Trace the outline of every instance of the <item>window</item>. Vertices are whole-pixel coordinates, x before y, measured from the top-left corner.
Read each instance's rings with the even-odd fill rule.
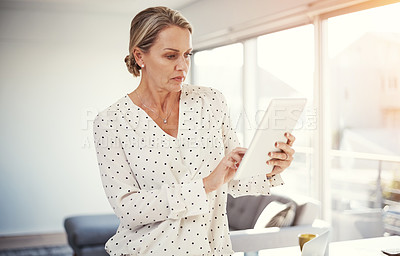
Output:
[[[258,68],[257,81],[254,85],[257,89],[257,95],[254,100],[257,104],[257,110],[265,110],[271,98],[294,97],[304,97],[308,99],[308,103],[298,126],[293,132],[296,137],[296,156],[289,171],[282,174],[286,184],[285,188],[276,188],[285,192],[308,195],[312,194],[310,190],[312,179],[312,157],[311,148],[313,144],[312,138],[316,127],[316,110],[312,109],[313,103],[313,83],[314,61],[314,36],[313,25],[306,25],[258,37],[257,42],[257,66]]]
[[[341,240],[383,235],[381,209],[386,205],[390,206],[399,205],[400,193],[400,164],[394,156],[400,155],[400,89],[397,85],[400,75],[400,16],[400,4],[394,4],[330,18],[327,22],[328,40],[328,64],[331,108],[330,125],[332,137],[332,158],[330,175],[331,185],[333,228],[336,234],[335,238]],[[386,227],[386,232],[391,232],[395,229],[400,230],[400,226],[392,228]]]
[[[312,107],[313,93],[314,46],[313,25],[307,25],[259,37],[255,40],[249,40],[243,44],[234,44],[195,53],[194,58],[194,67],[192,77],[194,84],[214,87],[222,91],[227,99],[233,125],[243,146],[248,147],[258,123],[272,98],[281,97],[308,97],[308,105],[302,118],[301,125],[294,131],[296,142],[296,158],[292,165],[291,171],[283,174],[286,185],[282,192],[297,193],[310,195],[310,184],[312,180],[311,171],[312,156],[311,151],[313,134],[315,130],[316,112]],[[244,52],[247,68],[244,67]],[[242,92],[248,96],[243,98]]]
[[[249,39],[240,43],[195,53],[194,80],[196,84],[213,86],[221,90],[227,97],[234,125],[244,146],[248,147],[262,110],[266,109],[272,97],[307,97],[308,103],[300,124],[294,132],[297,139],[295,146],[296,156],[291,168],[282,174],[287,186],[273,189],[283,193],[308,195],[329,200],[322,200],[323,214],[329,221],[331,212],[333,231],[332,241],[380,236],[385,232],[392,234],[400,234],[400,88],[400,15],[400,3],[397,3],[333,17],[328,16],[364,7],[357,5],[327,13],[321,13],[314,20],[317,30],[313,24],[305,25]],[[317,111],[328,110],[329,126],[317,127]],[[323,145],[323,159],[313,152],[317,135]],[[320,94],[313,89],[329,88],[328,101],[321,102]],[[314,56],[316,46],[322,52],[320,56]],[[320,164],[322,170],[315,170],[313,163]],[[318,109],[311,107],[317,102],[323,106]],[[321,186],[329,184],[330,189],[320,190]],[[315,69],[314,59],[322,62]],[[314,82],[315,74],[322,86]],[[382,219],[382,208],[393,216],[386,213]],[[387,221],[387,216],[397,217]],[[317,173],[324,173],[318,177],[313,177]],[[322,77],[318,77],[321,69]],[[370,5],[380,3],[376,1]]]

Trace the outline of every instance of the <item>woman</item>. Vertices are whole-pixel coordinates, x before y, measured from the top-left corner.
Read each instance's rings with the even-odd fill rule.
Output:
[[[234,196],[263,194],[268,196],[270,186],[283,184],[279,174],[290,165],[294,151],[291,147],[295,139],[291,134],[287,134],[288,143],[278,143],[277,148],[283,149],[283,153],[270,153],[273,159],[267,163],[275,166],[271,174],[246,180],[234,181],[232,179],[246,150],[240,147],[235,133],[231,126],[225,99],[221,93],[214,89],[183,84],[188,73],[192,48],[191,38],[192,28],[186,19],[178,12],[165,7],[148,8],[136,15],[131,24],[129,54],[125,59],[128,69],[133,75],[142,77],[139,86],[132,92],[126,95],[98,115],[94,122],[94,135],[98,161],[104,189],[111,206],[121,221],[117,233],[106,243],[106,250],[111,255],[229,255],[233,253],[229,236],[226,209],[227,192]]]

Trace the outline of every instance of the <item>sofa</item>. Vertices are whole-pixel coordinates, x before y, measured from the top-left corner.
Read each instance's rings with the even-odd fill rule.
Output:
[[[74,256],[108,256],[104,248],[107,240],[116,233],[119,224],[119,220],[115,214],[104,214],[102,215],[84,215],[67,217],[64,221],[64,227],[66,231],[68,243],[74,252]]]
[[[265,249],[297,245],[297,235],[300,233],[321,233],[330,228],[326,222],[316,219],[320,210],[320,206],[319,202],[307,197],[297,197],[274,194],[270,196],[247,196],[235,198],[228,196],[227,207],[227,213],[233,249],[236,252],[250,252]],[[118,218],[113,214],[104,214],[101,215],[70,216],[65,219],[64,224],[69,244],[72,248],[76,256],[107,256],[104,247],[105,243],[111,236],[115,234],[119,224]],[[277,228],[276,224],[284,224]],[[276,215],[270,214],[276,210]]]

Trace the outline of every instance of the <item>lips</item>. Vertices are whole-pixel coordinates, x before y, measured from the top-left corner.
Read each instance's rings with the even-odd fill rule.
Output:
[[[183,82],[185,78],[184,76],[179,76],[172,78],[172,79],[178,82]]]

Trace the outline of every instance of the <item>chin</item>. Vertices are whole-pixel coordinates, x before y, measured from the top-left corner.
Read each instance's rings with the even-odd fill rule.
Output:
[[[184,82],[179,82],[181,83],[176,83],[171,86],[171,91],[177,92],[181,91],[182,87]]]

